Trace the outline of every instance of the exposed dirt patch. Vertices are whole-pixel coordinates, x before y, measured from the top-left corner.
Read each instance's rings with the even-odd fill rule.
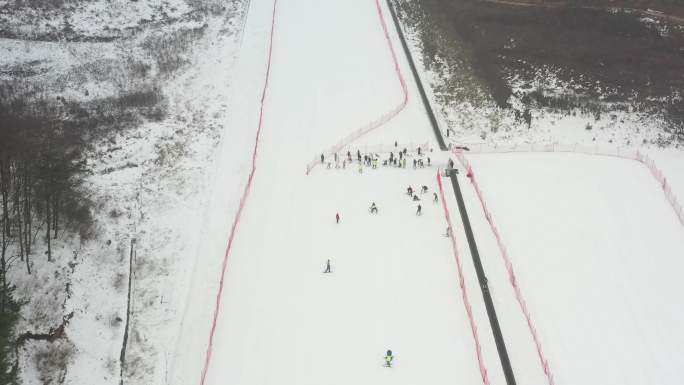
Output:
[[[541,3],[554,6],[524,6],[469,0],[442,1],[436,0],[420,0],[400,4],[409,25],[420,32],[427,67],[440,72],[443,60],[457,62],[445,64],[450,68],[464,69],[471,72],[470,83],[463,83],[464,74],[449,74],[461,78],[459,84],[450,84],[458,101],[468,100],[469,95],[481,93],[492,98],[500,108],[508,108],[511,96],[515,94],[528,105],[533,103],[565,109],[584,108],[603,110],[598,104],[613,103],[613,108],[664,113],[677,124],[684,120],[684,104],[681,93],[684,87],[684,29],[675,23],[667,23],[661,19],[644,17],[642,12],[616,10],[615,7],[625,6],[646,8],[658,5],[656,9],[679,14],[683,5],[673,1],[613,1],[591,2],[592,8],[576,7],[590,2],[574,1],[570,7],[567,2],[527,2],[533,4]],[[548,87],[540,87],[539,83],[547,83]],[[554,82],[544,81],[553,76]],[[609,8],[595,8],[602,5]]]

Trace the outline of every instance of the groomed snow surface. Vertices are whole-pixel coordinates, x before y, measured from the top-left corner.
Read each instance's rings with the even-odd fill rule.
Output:
[[[305,166],[312,156],[397,104],[403,98],[374,2],[357,0],[334,2],[294,0],[280,3],[276,11],[273,54],[255,177],[228,259],[217,327],[205,384],[481,384],[472,335],[462,301],[452,246],[445,236],[446,224],[441,206],[432,202],[437,168],[418,169],[371,168],[317,169],[305,177]],[[684,375],[677,358],[684,356],[683,307],[679,297],[684,285],[678,276],[683,267],[684,231],[646,168],[634,161],[567,154],[525,155],[515,154],[470,156],[509,251],[557,384],[676,384]],[[224,251],[239,196],[222,192],[235,190],[234,165],[220,163],[231,152],[224,150],[217,159],[214,190],[205,208],[203,223],[193,271],[187,273],[192,282],[175,349],[170,380],[174,384],[200,384]],[[524,319],[515,299],[497,247],[470,183],[461,176],[461,183],[518,384],[547,384]],[[233,103],[237,103],[227,127],[242,133],[256,130],[273,6],[273,2],[252,1],[232,85]],[[401,66],[409,85],[409,105],[397,118],[361,140],[358,144],[435,143],[384,2],[380,1]],[[491,384],[505,384],[451,186],[446,180],[446,194],[464,266],[466,282]],[[422,196],[423,216],[415,216],[416,206],[404,193],[408,186],[428,185],[430,192]],[[387,348],[395,351],[395,368],[383,368],[382,356]],[[377,216],[367,212],[372,201],[380,207]],[[331,259],[333,274],[323,274],[326,260]],[[248,173],[241,162],[239,176]],[[339,211],[342,223],[333,221]]]
[[[684,375],[684,368],[678,359],[684,355],[684,304],[681,300],[684,284],[680,276],[684,265],[684,228],[646,167],[635,161],[577,154],[500,154],[469,156],[478,181],[511,257],[521,289],[526,298],[557,384],[679,384]],[[472,186],[468,183],[464,193],[476,237],[514,367],[519,383],[545,383],[536,353],[526,323],[518,306],[496,243]]]

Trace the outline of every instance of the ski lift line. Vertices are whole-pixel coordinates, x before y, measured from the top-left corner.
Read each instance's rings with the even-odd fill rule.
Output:
[[[411,69],[413,76],[430,123],[437,140],[440,150],[445,151],[448,149],[445,142],[435,115],[424,88],[423,84],[409,48],[405,38],[401,24],[397,16],[397,14],[390,0],[387,0],[387,5],[391,14],[407,60]]]
[[[438,169],[437,176],[437,180],[441,201],[448,227],[452,231],[448,231],[448,235],[450,239],[458,271],[459,285],[461,291],[463,302],[468,319],[475,346],[477,360],[482,381],[484,385],[490,385],[487,369],[483,359],[479,337],[476,324],[474,319],[465,281],[462,264],[457,242],[453,231],[454,227],[451,222],[450,215],[444,195],[444,193],[441,176]]]
[[[462,193],[458,181],[456,172],[449,173],[459,209],[471,255],[482,294],[486,310],[492,331],[504,375],[507,385],[516,385],[515,377],[506,348],[504,339],[491,295],[491,290],[488,285],[487,279],[484,270],[466,209]]]
[[[213,344],[220,308],[228,259],[243,210],[251,192],[253,180],[256,172],[256,163],[261,132],[263,127],[264,107],[264,103],[268,89],[271,69],[273,45],[277,5],[278,0],[273,0],[273,6],[271,26],[268,47],[268,55],[263,88],[261,93],[259,118],[252,155],[251,164],[251,170],[241,197],[238,208],[233,221],[222,264],[218,291],[217,291],[212,321],[205,358],[200,380],[200,385],[205,385],[206,376],[211,362],[213,348]]]
[[[324,155],[329,156],[339,151],[358,139],[377,128],[382,126],[394,118],[405,108],[408,103],[408,91],[406,83],[400,68],[394,47],[391,41],[379,0],[375,0],[376,7],[385,38],[386,40],[393,60],[394,68],[402,90],[402,100],[397,106],[383,114],[374,120],[365,124],[361,127],[343,138],[334,145],[323,152]],[[318,154],[307,164],[306,175],[310,173],[313,168],[320,164]]]
[[[544,354],[541,342],[526,302],[522,294],[520,287],[517,283],[517,278],[511,261],[499,231],[494,223],[492,215],[488,208],[469,161],[465,157],[462,151],[454,151],[454,153],[461,164],[467,170],[467,175],[478,197],[486,219],[490,226],[490,228],[495,237],[500,253],[509,276],[509,281],[514,291],[516,299],[525,318],[527,325],[536,348],[540,364],[543,371],[546,376],[549,385],[554,385],[555,381],[548,362]]]

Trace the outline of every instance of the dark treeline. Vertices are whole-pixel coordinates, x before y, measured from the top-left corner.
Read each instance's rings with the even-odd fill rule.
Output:
[[[30,107],[18,102],[10,104],[0,104],[0,327],[4,330],[0,335],[0,373],[6,373],[4,365],[10,365],[7,344],[11,336],[9,330],[18,310],[12,295],[13,286],[8,279],[8,271],[13,268],[20,268],[30,275],[36,263],[50,263],[53,259],[52,243],[67,228],[71,230],[80,230],[81,235],[87,234],[87,227],[91,222],[89,207],[86,200],[79,196],[80,186],[84,173],[83,151],[84,147],[83,132],[76,120],[71,120],[61,114],[59,107],[42,102]]]

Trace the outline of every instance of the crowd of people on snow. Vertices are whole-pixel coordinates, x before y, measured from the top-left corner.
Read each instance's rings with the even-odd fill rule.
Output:
[[[398,145],[395,141],[396,154],[393,150],[383,157],[376,153],[363,153],[358,149],[354,155],[350,150],[343,154],[334,153],[331,159],[326,160],[324,153],[320,155],[321,164],[329,168],[344,169],[356,163],[360,174],[363,172],[363,167],[369,167],[376,170],[380,164],[384,167],[407,168],[407,158],[412,158],[411,162],[414,169],[428,167],[432,167],[432,162],[429,156],[423,152],[423,148],[418,147],[414,153],[409,152],[407,148],[398,149]],[[406,190],[411,202],[417,203],[415,216],[421,216],[423,212],[422,197],[430,192],[428,185],[422,185],[417,189],[409,185]],[[386,367],[391,367],[395,357],[391,350],[387,350],[384,359]],[[372,201],[368,210],[371,215],[379,215],[379,209],[377,203]],[[323,273],[328,274],[332,273],[331,260],[327,259]],[[432,198],[433,204],[439,204],[439,197],[437,192],[432,192]],[[454,164],[453,160],[449,159],[445,172],[454,168]],[[335,223],[339,225],[341,221],[341,217],[338,211],[335,215]],[[448,226],[444,235],[448,238],[451,234],[451,230]]]
[[[422,198],[418,197],[429,193],[429,187],[426,185],[422,185],[418,190],[409,185],[406,190],[406,194],[410,197],[411,201],[416,202],[420,202]],[[385,367],[391,367],[395,357],[391,350],[387,350],[385,355],[383,358],[385,363]],[[379,210],[377,204],[373,200],[369,208],[369,213],[373,215],[379,215]],[[325,274],[332,274],[331,260],[327,258],[323,272]],[[433,191],[432,200],[434,204],[439,204],[439,199],[437,193]],[[415,215],[420,217],[422,214],[422,207],[420,203],[418,203]],[[339,226],[341,219],[340,212],[335,212],[335,223]],[[369,162],[368,158],[361,158],[364,163]],[[449,233],[449,228],[447,228],[447,237]],[[361,156],[359,152],[359,159]],[[372,162],[371,158],[370,162]]]
[[[357,149],[355,155],[349,150],[344,154],[335,153],[326,158],[325,154],[320,154],[320,161],[321,165],[325,165],[327,169],[344,169],[355,164],[361,174],[364,166],[376,169],[380,166],[384,167],[407,168],[407,165],[412,165],[414,169],[428,167],[432,167],[432,160],[424,151],[422,147],[417,147],[415,152],[409,152],[408,148],[399,149],[398,143],[395,141],[396,152],[391,150],[389,154],[369,153],[363,153]],[[409,163],[409,158],[412,158]]]
[[[406,193],[413,202],[421,202],[418,192],[422,196],[429,193],[429,187],[425,185],[420,186],[419,190],[414,189],[410,184],[407,188]],[[373,201],[368,209],[369,213],[375,215],[379,214],[378,205]],[[417,206],[415,214],[417,216],[421,216],[423,207],[422,207],[421,203],[417,203]],[[439,198],[436,192],[432,192],[432,200],[434,204],[439,204]],[[330,261],[328,258],[324,272],[325,273],[331,273]],[[341,217],[338,211],[335,215],[335,223],[340,225]],[[449,233],[449,229],[447,229],[447,237]]]
[[[410,185],[406,188],[406,193],[412,202],[421,202],[421,196],[429,195],[430,190],[427,185],[422,185],[417,189]],[[383,357],[385,364],[384,366],[391,368],[395,357],[391,350],[387,350],[385,356]],[[371,215],[378,215],[379,213],[378,205],[373,200],[368,210]],[[333,271],[331,265],[331,260],[327,258],[323,272],[325,274],[331,274]],[[359,159],[365,164],[372,163],[373,159],[369,159],[369,156],[362,157],[359,151],[357,154]],[[432,192],[432,200],[434,204],[439,204],[439,198],[437,192]],[[423,208],[421,203],[417,203],[417,208],[415,214],[417,216],[421,216]],[[335,220],[336,226],[340,224],[341,219],[340,212],[335,212]],[[446,236],[449,236],[450,229],[448,227]]]

